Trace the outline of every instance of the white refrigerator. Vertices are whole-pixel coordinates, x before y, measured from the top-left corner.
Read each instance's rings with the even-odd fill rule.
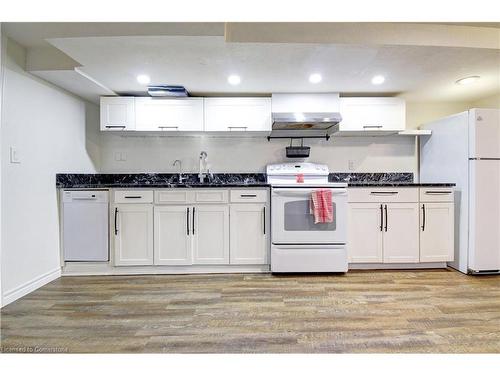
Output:
[[[432,130],[432,136],[420,137],[420,182],[456,182],[455,205],[455,257],[450,266],[464,273],[479,274],[500,273],[500,109],[472,109],[471,110],[454,115],[426,124],[421,128]]]

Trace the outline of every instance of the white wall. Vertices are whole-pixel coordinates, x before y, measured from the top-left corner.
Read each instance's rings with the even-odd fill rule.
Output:
[[[60,273],[59,228],[57,195],[55,185],[55,174],[61,172],[82,172],[91,173],[96,171],[99,155],[91,141],[89,145],[91,157],[87,152],[86,138],[96,134],[93,127],[88,135],[86,131],[86,121],[94,121],[97,117],[97,107],[86,103],[70,94],[30,75],[23,70],[24,52],[22,48],[9,40],[7,44],[7,53],[4,66],[4,83],[3,114],[1,132],[1,146],[2,178],[1,183],[2,227],[2,292],[4,305],[57,277]],[[21,162],[17,164],[10,163],[8,149],[12,146],[17,147]]]
[[[2,25],[0,22],[0,198],[1,194],[2,176],[2,144],[1,140],[2,130],[2,112],[3,90],[3,61],[4,53],[3,49],[5,45],[3,41],[2,32]],[[0,307],[3,306],[2,281],[2,274],[1,270],[2,258],[2,235],[1,214],[2,210],[1,199],[0,200]]]
[[[201,150],[207,151],[209,163],[214,173],[229,172],[264,172],[267,164],[294,160],[285,158],[285,147],[290,143],[286,140],[273,140],[269,143],[265,137],[257,138],[228,138],[203,136],[191,137],[148,137],[126,136],[106,133],[101,135],[101,169],[102,173],[171,172],[177,172],[178,168],[171,165],[176,158],[182,160],[184,172],[198,172],[198,157]],[[353,160],[356,171],[370,172],[393,171],[415,172],[417,167],[415,153],[415,141],[413,137],[392,137],[331,138],[330,141],[318,140],[305,140],[305,145],[311,145],[311,156],[308,161],[328,164],[332,171],[348,171],[348,161]],[[116,161],[115,153],[125,153],[127,161]]]

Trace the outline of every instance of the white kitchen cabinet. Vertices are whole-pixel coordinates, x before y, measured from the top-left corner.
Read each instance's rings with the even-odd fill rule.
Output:
[[[136,131],[203,131],[203,98],[178,98],[172,99],[143,97],[135,98],[135,115]]]
[[[100,131],[114,131],[135,130],[135,97],[100,97]]]
[[[153,206],[149,204],[117,204],[115,207],[114,228],[115,232],[114,243],[114,262],[116,266],[153,265]]]
[[[240,204],[232,204],[230,207],[230,264],[264,264],[268,263],[269,235],[269,224],[268,211],[265,204],[246,203]]]
[[[154,211],[154,265],[188,265],[192,264],[192,241],[190,224],[190,220],[192,213],[192,207],[186,206],[155,206]]]
[[[345,98],[340,98],[340,111],[342,118],[339,127],[339,131],[360,131],[369,132],[400,131],[405,130],[406,124],[406,111],[405,102],[402,98],[386,97],[347,97]]]
[[[259,132],[269,132],[272,130],[271,111],[271,98],[205,98],[204,105],[204,113],[205,131],[230,132],[240,132],[244,131]]]
[[[216,205],[208,204],[206,205],[200,205],[193,207],[192,225],[191,229],[193,238],[193,264],[229,264],[229,209],[228,205]]]
[[[384,217],[385,221],[383,231],[383,257],[384,263],[418,263],[420,258],[419,253],[419,229],[418,231],[419,220],[418,203],[389,203],[384,205]]]
[[[383,213],[383,205],[380,203],[350,203],[348,215],[348,259],[350,263],[383,263],[383,224],[384,220]]]
[[[454,257],[454,203],[450,202],[425,202],[420,204],[420,262],[440,262],[453,261]]]

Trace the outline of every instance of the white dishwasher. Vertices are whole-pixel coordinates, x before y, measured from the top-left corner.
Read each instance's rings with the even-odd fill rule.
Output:
[[[64,261],[109,261],[109,206],[108,191],[97,190],[93,191],[89,190],[65,190],[63,193],[63,247]]]

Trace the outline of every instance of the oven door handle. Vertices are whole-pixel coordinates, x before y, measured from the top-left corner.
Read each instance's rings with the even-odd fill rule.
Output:
[[[304,189],[300,188],[302,189],[273,189],[273,194],[280,195],[291,195],[295,196],[300,195],[309,195],[314,191],[316,190],[312,189]],[[347,195],[347,190],[343,188],[341,189],[332,189],[332,195],[338,196],[341,195]]]

